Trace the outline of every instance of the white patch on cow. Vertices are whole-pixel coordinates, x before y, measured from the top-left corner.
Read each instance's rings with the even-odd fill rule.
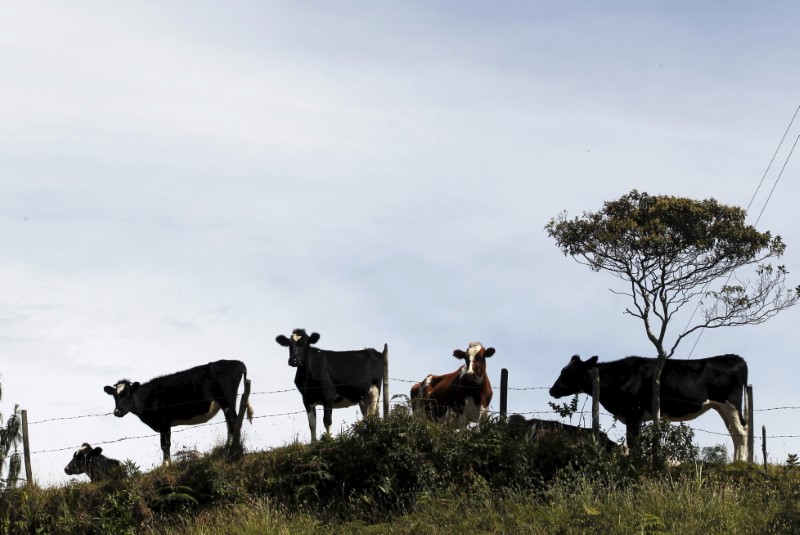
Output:
[[[350,407],[355,405],[359,402],[355,402],[341,396],[337,396],[334,400],[332,404],[332,409],[345,408]],[[316,402],[312,405],[315,407],[323,407],[323,402]]]
[[[466,352],[467,357],[467,362],[461,367],[459,377],[463,379],[466,375],[470,380],[478,384],[481,384],[483,380],[483,376],[475,374],[474,367],[474,360],[483,348],[481,344],[477,342],[471,342]]]
[[[722,403],[709,401],[708,403],[720,414],[731,436],[734,446],[733,461],[747,461],[747,438],[749,429],[747,425],[742,425],[738,410],[729,402]]]
[[[693,420],[700,416],[712,408],[716,408],[713,406],[717,403],[707,400],[701,404],[701,407],[699,411],[680,417],[668,417],[668,420],[672,422],[684,422]],[[648,412],[644,412],[642,419],[644,421],[649,421],[653,420],[653,414]]]
[[[122,393],[125,388],[125,383],[118,383],[116,386],[116,391],[118,395]]]
[[[478,355],[483,348],[482,344],[478,342],[471,342],[467,350],[467,354],[471,357],[474,357]]]
[[[420,397],[424,397],[427,395],[426,390],[429,388],[432,381],[433,375],[429,374],[430,375],[426,376],[421,385],[419,393]]]
[[[212,419],[219,411],[221,407],[216,401],[212,401],[209,406],[208,412],[198,415],[186,420],[174,420],[171,422],[171,426],[184,425],[192,425],[204,423]]]
[[[478,422],[484,414],[485,409],[474,402],[474,400],[469,396],[465,401],[462,418],[465,422]]]
[[[294,334],[291,337],[291,339],[295,342],[299,341],[302,337],[300,335]]]
[[[748,426],[742,424],[740,419],[738,410],[732,404],[727,401],[723,403],[709,400],[707,400],[701,404],[701,410],[694,413],[681,417],[668,417],[669,420],[675,422],[683,422],[693,420],[706,412],[710,409],[717,411],[722,418],[731,436],[734,446],[733,461],[747,461],[747,444]],[[646,412],[643,416],[644,421],[653,420],[653,415]]]
[[[369,391],[359,403],[360,408],[363,416],[374,416],[378,415],[379,397],[379,388],[375,385],[371,385]]]

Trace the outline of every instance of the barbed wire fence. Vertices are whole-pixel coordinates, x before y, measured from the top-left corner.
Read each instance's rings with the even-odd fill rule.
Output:
[[[562,421],[564,417],[553,405],[551,410],[506,411],[508,392],[531,392],[550,389],[546,386],[529,386],[513,387],[508,385],[508,370],[504,369],[501,384],[501,411],[489,411],[494,416],[504,415],[508,416],[515,415],[532,420],[544,415],[559,415]],[[571,413],[570,426],[573,416],[578,416],[579,427],[599,430],[599,416],[610,417],[613,423],[605,428],[605,432],[609,433],[613,430],[620,431],[617,427],[618,418],[606,412],[592,413],[599,408],[593,406],[593,411],[584,410],[586,403],[582,408]],[[112,411],[40,419],[28,422],[24,430],[27,436],[27,426],[43,426],[54,423],[97,418],[104,418],[114,415]],[[30,457],[76,450],[82,446],[78,444],[32,451],[25,438],[25,462],[27,481],[32,482]],[[91,443],[97,446],[160,437],[160,433],[149,433],[102,440],[95,440]],[[766,435],[766,427],[762,426],[762,448],[765,468],[767,464],[767,439],[799,439],[800,434],[784,434]],[[251,420],[286,419],[293,419],[307,411],[297,410],[270,414],[256,415]],[[384,415],[389,412],[388,407],[392,405],[412,405],[409,395],[402,393],[393,395],[391,402],[388,395],[384,398]],[[217,420],[170,430],[172,434],[182,433],[202,428],[225,424],[225,420]],[[273,396],[283,394],[298,393],[298,388],[291,388],[250,392],[249,396]],[[792,405],[786,405],[758,409],[750,408],[749,413],[800,410],[800,406]],[[723,432],[713,431],[694,426],[689,426],[693,432],[722,437],[733,437],[732,432]],[[389,377],[389,381],[396,383],[414,384],[420,381]],[[195,400],[158,407],[163,408],[201,401],[213,401],[209,400]],[[751,447],[748,456],[750,462],[754,461]],[[342,383],[331,386],[345,386],[352,383]],[[751,435],[749,439],[752,444],[753,429],[749,429]],[[389,383],[385,380],[384,387],[387,391]],[[587,422],[591,423],[593,427],[584,427]],[[752,427],[752,418],[747,426]],[[587,395],[586,402],[592,397]],[[343,422],[342,430],[346,429]],[[27,411],[22,411],[25,417]]]
[[[37,426],[57,422],[106,417],[112,416],[113,412],[94,413],[38,419],[28,422],[28,426]],[[93,445],[105,445],[129,441],[158,437],[160,433],[149,433],[140,435],[93,441]],[[272,414],[256,415],[252,420],[264,420],[268,419],[292,417],[305,413],[305,410],[300,410]],[[77,450],[82,445],[70,445],[56,448],[29,451],[31,455],[36,455]],[[558,414],[557,410],[531,410],[529,411],[508,411],[509,415],[529,416],[552,415]],[[296,388],[251,392],[250,396],[266,396],[298,392]],[[220,425],[225,424],[224,420],[209,422],[172,430],[173,434],[203,427]],[[800,406],[788,405],[782,406],[754,409],[753,412],[762,412],[800,410]],[[549,390],[548,386],[532,386],[514,387],[508,386],[507,391],[524,392],[530,391]],[[713,431],[697,427],[691,426],[693,431],[716,436],[730,436],[730,433]],[[800,434],[780,434],[776,435],[766,435],[766,439],[791,439],[800,438]],[[587,415],[591,418],[591,411],[580,410],[573,413],[583,421]],[[389,378],[392,382],[413,384],[420,381],[398,378]],[[402,400],[393,399],[390,403],[396,405],[408,404],[408,399]],[[613,418],[614,422],[611,427],[615,427],[617,419],[613,415],[602,411],[601,416]],[[344,382],[333,386],[345,386]],[[499,415],[499,411],[491,411],[495,415]],[[404,397],[404,393],[397,396]],[[185,403],[197,402],[196,400]],[[165,408],[172,405],[160,407]]]

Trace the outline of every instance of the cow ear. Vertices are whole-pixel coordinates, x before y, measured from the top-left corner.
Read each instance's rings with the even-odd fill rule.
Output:
[[[570,360],[570,364],[578,362],[581,362],[581,359],[579,355],[573,355]]]
[[[93,456],[97,456],[101,454],[103,450],[102,449],[101,447],[95,447],[91,452]]]
[[[309,344],[315,344],[319,341],[320,337],[320,334],[315,332],[311,332],[313,333],[308,337]]]
[[[115,391],[113,387],[109,386],[105,386],[104,388],[104,392],[110,395],[114,395]]]
[[[484,357],[487,358],[491,357],[495,352],[495,348],[491,347],[484,349]]]
[[[140,387],[140,383],[139,382],[135,382],[130,385],[130,392],[133,393]]]
[[[453,355],[455,358],[462,359],[466,358],[466,352],[463,352],[465,351],[458,349],[453,350]]]
[[[276,337],[276,342],[282,346],[286,347],[290,346],[290,341],[287,337],[283,335],[280,335]]]
[[[592,366],[593,366],[597,364],[599,356],[594,356],[590,358],[585,362],[589,365]]]

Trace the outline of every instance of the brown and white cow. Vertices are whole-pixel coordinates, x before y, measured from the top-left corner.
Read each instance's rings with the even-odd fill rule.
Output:
[[[410,394],[410,399],[415,412],[421,412],[433,420],[443,420],[449,415],[457,417],[461,422],[477,422],[487,414],[493,393],[490,381],[486,371],[486,360],[496,352],[492,347],[486,348],[479,342],[471,342],[466,351],[458,349],[454,350],[453,357],[464,360],[464,364],[458,369],[451,373],[443,375],[428,375],[423,381],[412,386]]]

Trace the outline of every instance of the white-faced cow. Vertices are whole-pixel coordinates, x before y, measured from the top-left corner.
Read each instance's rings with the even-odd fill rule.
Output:
[[[324,350],[311,346],[319,341],[320,335],[314,331],[310,336],[302,329],[295,329],[290,337],[280,335],[275,338],[278,344],[289,348],[289,365],[297,368],[294,382],[301,394],[308,418],[312,441],[316,441],[316,406],[321,405],[323,409],[323,422],[327,433],[330,434],[332,422],[332,409],[352,406],[358,403],[363,416],[378,415],[378,402],[383,380],[384,362],[387,357],[388,347],[385,343],[383,354],[372,348],[346,351],[334,351]]]
[[[733,440],[734,448],[734,460],[747,460],[746,441],[748,425],[743,413],[743,401],[744,389],[747,383],[747,366],[745,360],[736,355],[727,354],[708,358],[689,360],[667,359],[661,375],[661,415],[672,421],[683,421],[692,420],[712,408],[720,414]],[[652,378],[656,359],[633,356],[614,361],[599,364],[597,355],[583,362],[576,354],[564,369],[550,390],[550,395],[557,398],[578,393],[592,394],[591,370],[598,367],[600,384],[600,404],[626,426],[628,444],[632,449],[636,444],[641,422],[652,419]]]
[[[104,387],[105,392],[114,397],[115,405],[114,416],[122,417],[131,412],[152,429],[160,433],[164,464],[170,462],[171,427],[204,423],[212,419],[222,409],[226,421],[228,433],[226,446],[232,446],[238,436],[236,406],[237,389],[241,380],[247,381],[245,364],[236,360],[220,360],[168,375],[155,378],[142,384],[124,379],[111,386]],[[252,423],[252,408],[248,401],[246,409],[248,420]]]
[[[72,459],[64,470],[67,475],[87,474],[92,482],[107,480],[111,478],[114,472],[122,473],[122,463],[118,460],[109,458],[102,455],[102,448],[98,447],[92,448],[88,443],[84,443],[74,454]]]
[[[455,416],[463,422],[477,422],[487,414],[493,393],[490,381],[486,371],[486,360],[496,352],[493,347],[485,348],[480,342],[471,342],[466,351],[455,349],[452,356],[464,361],[463,365],[452,373],[441,375],[428,375],[423,381],[412,386],[410,393],[410,399],[415,412],[422,412],[433,420],[442,420],[450,414]]]

